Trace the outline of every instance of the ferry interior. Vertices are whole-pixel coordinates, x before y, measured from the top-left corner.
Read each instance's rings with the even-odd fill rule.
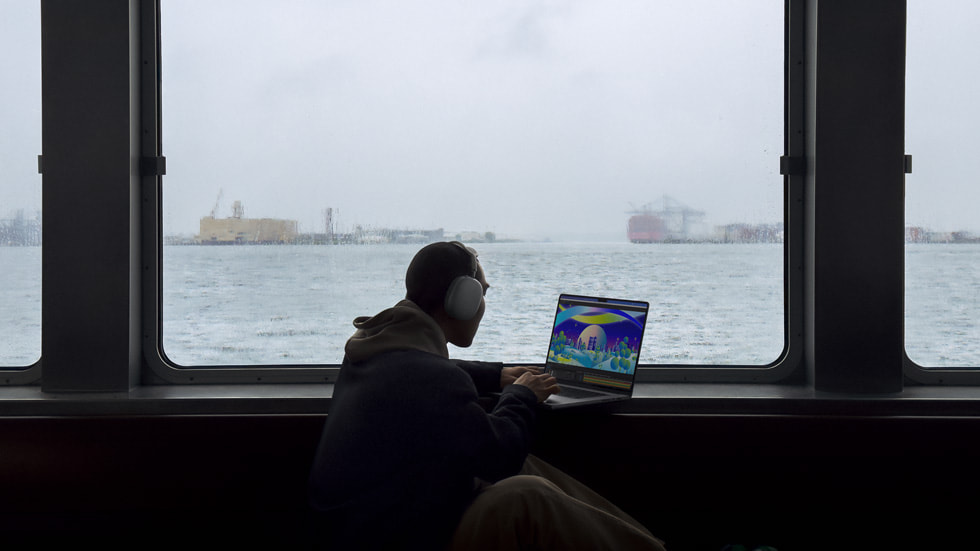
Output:
[[[905,139],[907,4],[904,0],[787,0],[778,6],[785,10],[785,149],[773,164],[784,180],[786,348],[775,364],[757,368],[722,366],[641,366],[633,400],[578,410],[542,412],[533,453],[583,481],[644,523],[674,551],[770,546],[779,550],[967,547],[975,543],[980,500],[980,372],[973,368],[934,369],[911,362],[904,349],[905,184],[915,185]],[[214,368],[191,371],[170,367],[160,348],[161,191],[166,185],[166,152],[161,144],[160,43],[160,0],[41,0],[42,137],[38,163],[43,185],[42,343],[36,364],[0,369],[0,529],[4,547],[90,545],[100,548],[309,548],[311,536],[306,484],[339,366]]]

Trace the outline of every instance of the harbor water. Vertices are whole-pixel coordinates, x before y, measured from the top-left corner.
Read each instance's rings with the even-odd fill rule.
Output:
[[[467,351],[451,350],[452,354],[476,359],[541,362],[546,355],[559,292],[650,301],[651,307],[641,360],[661,362],[765,364],[776,360],[783,348],[781,245],[636,245],[625,243],[496,243],[475,246],[491,287],[487,295],[487,311],[474,344]],[[419,245],[373,245],[369,246],[192,247],[171,247],[164,256],[164,348],[170,359],[184,365],[219,363],[340,363],[353,317],[373,314],[404,298],[404,271]]]
[[[449,350],[456,357],[540,363],[545,355],[557,297],[560,292],[647,300],[651,306],[640,363],[743,365],[765,365],[778,359],[784,348],[783,245],[765,244],[493,243],[475,245],[491,286],[487,296],[487,312],[472,348]],[[168,358],[179,365],[339,364],[353,317],[374,314],[404,297],[403,271],[420,245],[390,245],[348,246],[166,246],[163,257],[163,349]],[[980,244],[913,244],[906,247],[906,350],[920,365],[941,367],[980,366]],[[0,365],[20,366],[32,364],[40,356],[40,247],[0,247]]]

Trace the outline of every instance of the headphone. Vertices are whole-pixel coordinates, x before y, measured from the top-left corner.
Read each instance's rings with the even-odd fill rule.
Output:
[[[476,279],[477,271],[477,257],[475,251],[456,241],[450,242],[458,246],[466,252],[470,260],[470,275],[462,275],[455,278],[450,284],[446,292],[444,300],[444,308],[447,314],[454,319],[465,321],[473,318],[477,313],[482,303],[484,292],[482,283]]]

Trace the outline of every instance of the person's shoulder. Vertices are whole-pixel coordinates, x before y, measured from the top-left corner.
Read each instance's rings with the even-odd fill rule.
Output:
[[[449,392],[453,389],[463,392],[465,398],[469,399],[471,395],[477,394],[473,379],[470,374],[458,365],[457,361],[437,355],[415,350],[385,352],[383,359],[378,358],[385,366],[382,370],[394,381],[406,381],[407,385],[413,386],[421,384],[434,386],[440,388],[444,392]]]
[[[409,349],[402,349],[383,352],[374,358],[373,361],[389,364],[395,363],[416,365],[422,368],[426,368],[443,369],[449,366],[455,367],[455,363],[451,360],[436,354],[424,351]]]

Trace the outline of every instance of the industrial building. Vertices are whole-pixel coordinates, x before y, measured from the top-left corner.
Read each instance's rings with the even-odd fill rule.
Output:
[[[298,234],[298,222],[293,220],[266,218],[250,219],[244,217],[244,208],[239,200],[234,202],[233,209],[233,215],[228,218],[215,218],[213,213],[209,216],[200,219],[200,230],[195,239],[199,244],[215,244],[219,245],[234,244],[279,244],[296,242]]]

